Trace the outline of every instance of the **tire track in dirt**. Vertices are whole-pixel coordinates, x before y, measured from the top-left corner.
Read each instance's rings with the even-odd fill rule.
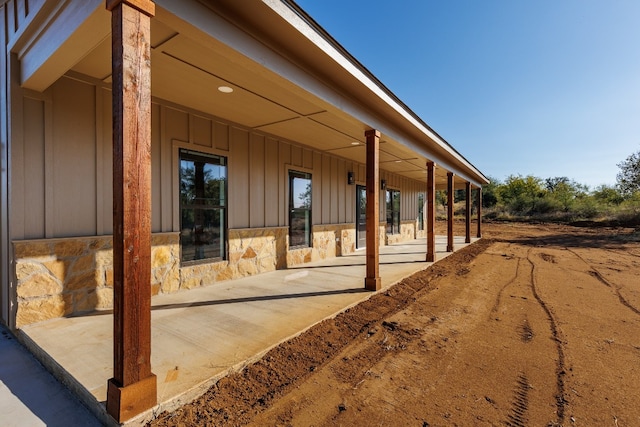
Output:
[[[531,288],[535,298],[545,312],[548,318],[553,338],[555,342],[558,355],[556,374],[556,405],[557,425],[562,425],[564,421],[567,402],[565,391],[565,383],[564,378],[566,374],[565,363],[565,357],[562,337],[555,316],[550,308],[542,298],[538,292],[536,278],[536,265],[531,258],[531,248],[527,253],[527,259],[531,266]]]
[[[532,304],[540,310],[540,320],[544,323],[538,323],[538,328],[546,323],[549,327],[554,344],[548,348],[552,352],[558,345],[558,333],[555,327],[555,320],[537,293],[534,280],[533,248],[525,248],[521,246],[517,249],[525,249],[524,253],[518,254],[515,274],[499,290],[493,307],[489,315],[489,320],[502,320],[495,315],[502,305],[506,304],[512,307],[529,307],[515,329],[519,341],[527,345],[533,345],[532,351],[539,351],[540,342],[536,345],[534,339],[537,335],[534,329],[534,325],[529,319],[531,307],[526,304]],[[512,396],[508,410],[504,414],[502,424],[511,427],[522,427],[530,425],[531,416],[539,420],[539,408],[531,405],[539,405],[540,391],[531,395],[533,388],[529,380],[532,374],[539,383],[541,375],[533,369],[530,373],[528,365],[520,366],[521,370],[515,373],[516,378]],[[550,376],[548,385],[550,394],[556,407],[557,419],[548,425],[558,425],[564,418],[564,409],[558,407],[558,401],[565,402],[557,396],[564,396],[564,380],[558,381],[558,376],[564,372],[564,356],[560,351],[560,357],[552,359],[561,360],[560,365],[556,362],[548,366]],[[512,297],[517,299],[504,301],[503,295],[510,286],[515,286]],[[544,253],[539,253],[540,258],[546,262],[556,263],[556,259],[552,256]],[[524,262],[529,262],[529,268],[525,266]],[[527,297],[522,293],[526,289]],[[554,385],[554,377],[556,390],[553,389]],[[511,316],[516,312],[512,311]]]
[[[496,300],[490,312],[489,317],[493,318],[499,307],[501,303],[502,295],[506,288],[513,284],[516,280],[518,276],[520,267],[520,259],[518,258],[516,266],[516,270],[513,277],[503,285],[496,296]]]
[[[514,401],[512,404],[512,409],[507,418],[506,425],[510,427],[525,427],[529,425],[527,415],[529,400],[528,394],[531,387],[524,372],[519,373],[514,392]]]
[[[616,255],[616,257],[624,256],[628,256],[636,258],[640,258],[640,254],[638,254],[629,249],[628,249],[624,252],[619,251],[621,250],[617,250],[606,248],[602,248],[602,250],[612,253]]]
[[[575,251],[569,248],[564,248],[568,251],[574,255],[584,263],[588,266],[590,275],[614,291],[620,302],[623,305],[637,314],[640,315],[640,309],[637,308],[626,299],[621,293],[622,286],[619,286],[611,282],[603,276],[601,272],[594,266]]]

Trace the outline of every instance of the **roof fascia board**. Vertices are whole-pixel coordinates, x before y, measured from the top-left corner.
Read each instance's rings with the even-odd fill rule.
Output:
[[[430,139],[440,146],[465,166],[484,178],[484,175],[480,172],[448,143],[440,136],[418,118],[400,101],[380,82],[371,78],[368,71],[358,62],[341,51],[345,50],[336,42],[329,40],[306,19],[296,12],[288,2],[281,0],[261,0],[266,4],[312,42],[327,55],[358,80],[407,121]]]
[[[30,22],[25,25],[11,42],[9,48],[17,55],[20,62],[21,84],[26,88],[42,92],[60,77],[111,33],[110,14],[104,6],[104,0],[65,0],[60,2],[46,1]]]

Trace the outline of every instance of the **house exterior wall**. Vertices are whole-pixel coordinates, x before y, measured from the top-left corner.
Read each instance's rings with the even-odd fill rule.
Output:
[[[154,99],[152,107],[152,294],[169,293],[355,252],[355,185],[347,185],[347,172],[353,172],[357,183],[365,183],[365,166],[239,126],[185,107]],[[54,317],[72,315],[96,309],[110,309],[112,304],[112,197],[111,94],[109,86],[81,75],[71,74],[60,79],[42,94],[23,89],[20,112],[21,136],[12,141],[11,221],[10,226],[14,255],[18,326]],[[225,260],[193,265],[180,265],[179,227],[179,148],[224,156],[228,162],[228,215],[227,256]],[[288,242],[288,170],[307,172],[312,174],[312,247],[290,250]],[[381,177],[387,180],[387,187],[401,191],[401,234],[386,236],[384,222],[380,226],[380,243],[385,245],[415,238],[418,192],[423,191],[424,184],[383,171]],[[385,216],[386,203],[381,203],[381,219]]]

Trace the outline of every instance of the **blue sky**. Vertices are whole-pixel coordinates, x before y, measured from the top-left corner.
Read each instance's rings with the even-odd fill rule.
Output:
[[[615,184],[619,162],[640,149],[640,0],[393,0],[297,0],[298,4],[415,112],[486,175],[502,180],[511,174],[532,175],[542,178],[565,176],[592,188],[601,184]]]

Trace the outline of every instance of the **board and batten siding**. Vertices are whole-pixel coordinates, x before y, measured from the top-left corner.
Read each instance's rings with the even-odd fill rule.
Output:
[[[15,240],[80,236],[108,235],[112,233],[112,157],[111,92],[108,86],[86,77],[73,74],[60,79],[42,94],[26,90],[20,98],[22,117],[13,122],[11,200],[11,238]],[[365,184],[366,166],[229,123],[185,107],[154,98],[152,108],[152,232],[179,231],[179,212],[178,151],[182,148],[225,156],[228,161],[228,227],[236,229],[286,226],[288,222],[288,173],[290,169],[312,173],[312,221],[314,225],[327,224],[355,223],[355,185],[347,185],[347,172],[352,171],[358,184]],[[401,214],[403,220],[415,219],[417,212],[417,193],[424,190],[425,184],[383,171],[380,177],[387,180],[387,187],[401,190]]]

